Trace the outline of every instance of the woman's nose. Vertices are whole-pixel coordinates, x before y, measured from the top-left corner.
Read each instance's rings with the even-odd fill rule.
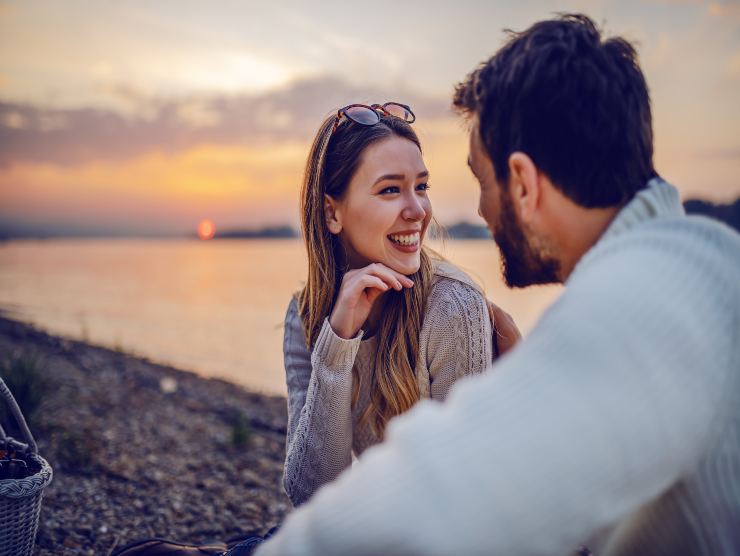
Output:
[[[419,199],[414,196],[408,200],[407,204],[404,208],[402,212],[402,216],[405,220],[414,221],[423,220],[426,215],[426,211]]]

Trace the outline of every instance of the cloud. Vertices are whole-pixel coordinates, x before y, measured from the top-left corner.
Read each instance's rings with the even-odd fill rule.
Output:
[[[706,8],[705,13],[713,18],[720,18],[734,20],[740,19],[740,1],[736,0],[652,0],[657,4],[679,7],[689,7]]]
[[[697,149],[694,154],[696,157],[704,159],[719,159],[740,161],[740,149],[736,148],[725,148],[721,149],[717,148],[718,149]]]
[[[736,19],[740,18],[740,2],[736,1],[715,2],[709,2],[708,13],[712,16],[722,18],[729,18]]]
[[[728,63],[727,68],[727,74],[731,77],[740,77],[740,52],[736,52],[731,58]]]
[[[353,85],[333,77],[321,77],[297,82],[278,90],[256,95],[195,96],[175,99],[154,98],[122,85],[109,92],[127,100],[131,108],[123,112],[96,108],[55,109],[29,104],[0,102],[0,167],[17,162],[40,162],[68,165],[100,160],[126,160],[149,152],[174,153],[200,145],[261,145],[291,141],[308,141],[324,117],[339,107],[354,102],[381,102],[394,99],[412,105],[419,120],[449,117],[449,99],[432,98],[409,91],[388,91],[379,86],[371,88]]]

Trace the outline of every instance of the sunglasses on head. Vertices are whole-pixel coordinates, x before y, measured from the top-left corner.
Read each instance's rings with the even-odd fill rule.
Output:
[[[332,130],[332,133],[336,130],[343,117],[362,125],[371,126],[376,124],[380,121],[381,117],[380,113],[396,117],[410,123],[415,122],[415,116],[410,107],[406,105],[394,102],[389,102],[382,105],[378,104],[367,105],[361,104],[354,104],[348,105],[338,110]]]

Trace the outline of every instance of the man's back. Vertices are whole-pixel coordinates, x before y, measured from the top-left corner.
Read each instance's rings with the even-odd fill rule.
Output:
[[[280,536],[264,547],[260,554],[489,553],[565,554],[584,542],[600,554],[729,554],[740,545],[737,525],[740,515],[740,238],[724,226],[683,216],[675,189],[657,180],[621,211],[600,241],[577,265],[562,296],[545,314],[527,339],[485,375],[459,382],[444,405],[424,404],[390,424],[386,444],[368,451],[353,471],[318,493],[313,503],[289,517]]]
[[[640,227],[617,221],[592,251],[582,261],[582,266],[599,265],[601,257],[625,264],[642,265],[647,272],[638,297],[645,306],[643,313],[630,312],[628,318],[636,320],[635,327],[646,334],[620,346],[627,352],[625,359],[656,358],[650,372],[636,378],[648,403],[655,403],[650,426],[659,435],[636,454],[623,454],[623,458],[638,457],[644,460],[652,450],[657,463],[664,454],[681,454],[685,459],[676,469],[678,476],[650,502],[590,540],[589,545],[598,554],[733,554],[740,545],[740,432],[740,340],[738,323],[740,308],[740,240],[736,233],[704,217],[649,217]],[[638,199],[637,211],[649,215],[656,207]],[[682,398],[686,408],[681,419],[671,420]],[[576,289],[580,276],[577,268],[569,284]],[[674,398],[664,412],[661,407],[668,398]],[[631,405],[625,399],[622,411],[631,411]],[[602,273],[615,266],[606,261]],[[695,377],[679,376],[681,372],[694,373]],[[612,300],[613,307],[629,305]]]

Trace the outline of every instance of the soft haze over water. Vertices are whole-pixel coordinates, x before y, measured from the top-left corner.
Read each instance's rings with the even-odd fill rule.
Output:
[[[11,317],[33,323],[50,332],[118,348],[209,376],[221,377],[259,391],[280,394],[286,393],[282,356],[282,323],[291,293],[297,290],[305,278],[306,260],[300,240],[235,240],[231,241],[99,239],[91,240],[19,241],[0,244],[0,309],[9,312]],[[452,241],[434,247],[470,272],[485,287],[488,297],[511,313],[524,332],[530,329],[544,308],[559,294],[559,286],[511,291],[501,280],[496,245],[491,241]]]

